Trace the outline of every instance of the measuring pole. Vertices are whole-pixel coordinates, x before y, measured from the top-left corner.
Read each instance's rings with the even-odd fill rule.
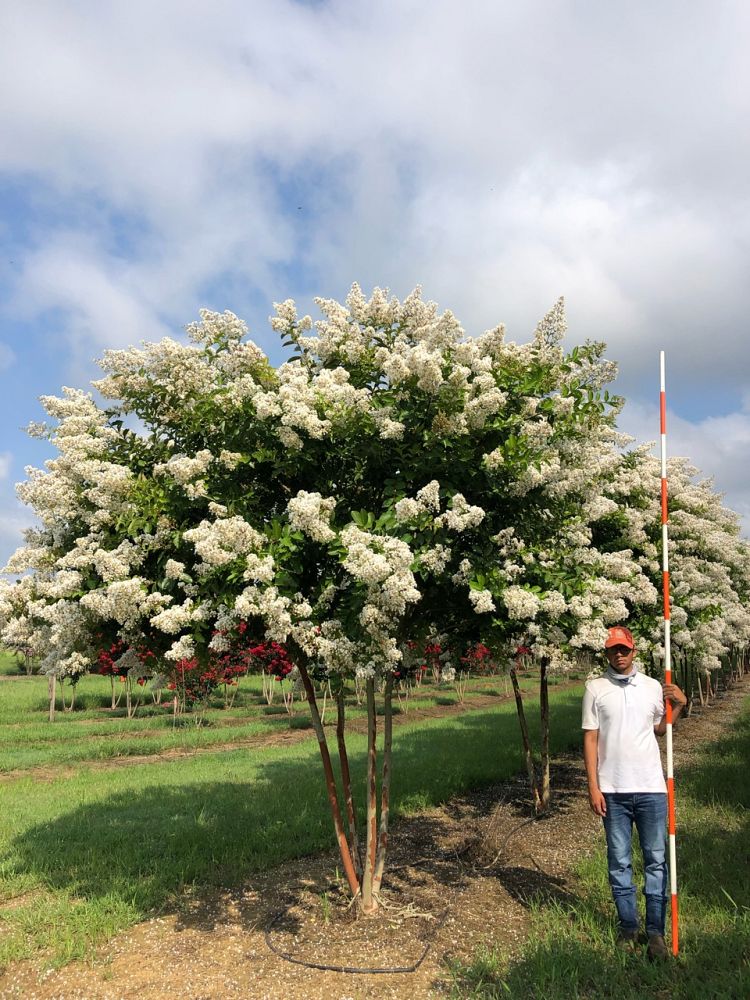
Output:
[[[671,635],[668,550],[668,503],[666,449],[666,401],[665,378],[665,355],[663,350],[660,354],[660,380],[661,466],[661,516],[662,522],[664,649],[665,683],[669,685],[672,681],[671,660]],[[675,956],[679,953],[679,935],[676,866],[676,837],[673,760],[673,717],[671,700],[666,699],[667,781],[668,809],[669,865],[671,889],[671,929],[672,951]]]

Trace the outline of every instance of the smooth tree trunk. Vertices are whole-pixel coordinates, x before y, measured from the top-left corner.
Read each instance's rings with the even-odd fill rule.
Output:
[[[540,664],[540,711],[541,733],[541,777],[540,812],[544,813],[549,810],[551,797],[550,772],[550,729],[549,706],[548,677],[548,660],[543,657]]]
[[[337,716],[336,730],[348,834],[345,828],[327,742],[314,687],[307,668],[306,655],[297,645],[290,643],[307,698],[323,764],[327,791],[344,872],[353,898],[358,898],[362,914],[372,914],[379,910],[379,893],[385,868],[388,842],[392,761],[393,676],[386,677],[384,688],[384,734],[380,808],[378,813],[377,782],[377,724],[375,679],[370,677],[363,686],[366,701],[368,744],[366,790],[366,828],[364,840],[364,856],[361,857],[349,763],[345,740],[345,712],[343,687],[336,690]]]
[[[74,709],[77,685],[75,683],[71,683],[71,695],[70,704],[66,706],[63,682],[61,680],[61,693],[63,710],[66,712],[72,712]]]
[[[345,709],[343,684],[341,684],[336,692],[337,712],[337,721],[336,732],[345,807],[349,832],[349,849],[354,862],[357,875],[360,880],[362,875],[362,862],[359,847],[356,819],[356,813],[352,791],[350,770],[345,738]]]
[[[377,731],[375,705],[375,678],[368,678],[366,682],[367,725],[368,735],[367,780],[366,831],[364,869],[362,881],[362,910],[365,914],[372,913],[377,909],[378,904],[373,892],[377,847],[377,803],[376,774],[377,760],[376,739]]]
[[[53,723],[55,716],[56,694],[56,676],[52,673],[48,679],[49,709],[49,721]]]
[[[382,883],[388,842],[392,745],[392,721],[393,717],[392,706],[393,676],[390,672],[387,677],[384,695],[384,731],[380,821],[377,855],[373,885],[373,891],[376,896]]]
[[[134,717],[137,705],[134,706],[132,696],[132,684],[130,678],[126,678],[126,713],[128,720]]]
[[[526,767],[530,785],[535,813],[539,813],[541,806],[541,800],[537,778],[535,770],[531,745],[522,697],[515,667],[513,665],[510,669],[510,676],[515,698],[524,751]]]
[[[356,897],[360,891],[360,883],[349,846],[340,810],[335,780],[325,733],[318,709],[313,685],[306,667],[304,653],[298,648],[293,651],[310,709],[314,729],[318,741],[324,772],[327,792],[344,871],[352,896]]]
[[[328,697],[332,694],[329,680],[326,680],[322,690],[322,707],[320,712],[322,724],[325,724],[326,708],[327,710]]]

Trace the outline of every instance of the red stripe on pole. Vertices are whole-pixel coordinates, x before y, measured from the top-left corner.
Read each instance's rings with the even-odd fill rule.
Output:
[[[662,471],[661,486],[661,505],[663,536],[663,564],[664,650],[665,684],[672,684],[671,658],[669,574],[668,567],[668,504],[667,481],[666,440],[666,409],[665,354],[660,352],[660,373],[661,377],[660,390],[661,452]],[[668,823],[670,850],[670,874],[673,888],[676,890],[676,836],[672,738],[673,711],[671,702],[667,697],[665,708],[667,727],[667,775]],[[672,950],[675,957],[678,953],[678,907],[676,891],[671,893],[671,928]]]
[[[669,804],[670,806],[669,813],[668,834],[676,834],[676,828],[674,804],[674,778],[668,778],[667,781]]]

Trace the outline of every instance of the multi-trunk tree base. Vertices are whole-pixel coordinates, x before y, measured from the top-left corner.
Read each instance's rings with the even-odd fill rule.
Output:
[[[361,852],[346,741],[343,689],[336,692],[337,718],[336,731],[344,810],[342,810],[327,739],[313,684],[308,671],[305,654],[297,648],[296,660],[309,706],[322,760],[328,798],[345,876],[352,896],[357,899],[363,914],[372,914],[379,909],[378,897],[384,875],[388,841],[392,745],[392,703],[393,675],[387,677],[384,689],[384,731],[379,811],[377,799],[377,717],[375,701],[375,679],[371,678],[366,681],[367,724],[368,740],[366,790],[366,819],[364,852]]]

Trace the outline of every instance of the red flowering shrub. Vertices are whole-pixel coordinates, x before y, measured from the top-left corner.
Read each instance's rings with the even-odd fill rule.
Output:
[[[496,673],[498,666],[492,655],[491,650],[480,642],[466,650],[466,654],[460,658],[461,666],[461,670],[476,676],[488,676]]]
[[[197,704],[205,704],[216,689],[223,681],[220,671],[217,666],[210,664],[201,664],[197,658],[180,660],[171,668],[169,681],[167,685],[168,689],[176,692],[186,709],[192,708]]]
[[[125,651],[125,644],[120,640],[116,640],[109,648],[100,650],[97,659],[97,666],[91,671],[104,676],[125,676],[128,668],[116,667],[115,662]]]
[[[113,642],[108,648],[101,649],[97,656],[96,667],[92,668],[92,672],[103,676],[120,677],[126,677],[129,669],[126,665],[118,665],[117,662],[127,650],[125,643],[118,639]],[[135,652],[142,666],[149,668],[155,667],[156,655],[152,650],[139,649]],[[145,670],[143,676],[137,680],[140,685],[144,683],[149,670]]]
[[[291,672],[294,666],[285,647],[273,641],[258,644],[248,649],[248,655],[256,669],[279,680],[286,678]]]

